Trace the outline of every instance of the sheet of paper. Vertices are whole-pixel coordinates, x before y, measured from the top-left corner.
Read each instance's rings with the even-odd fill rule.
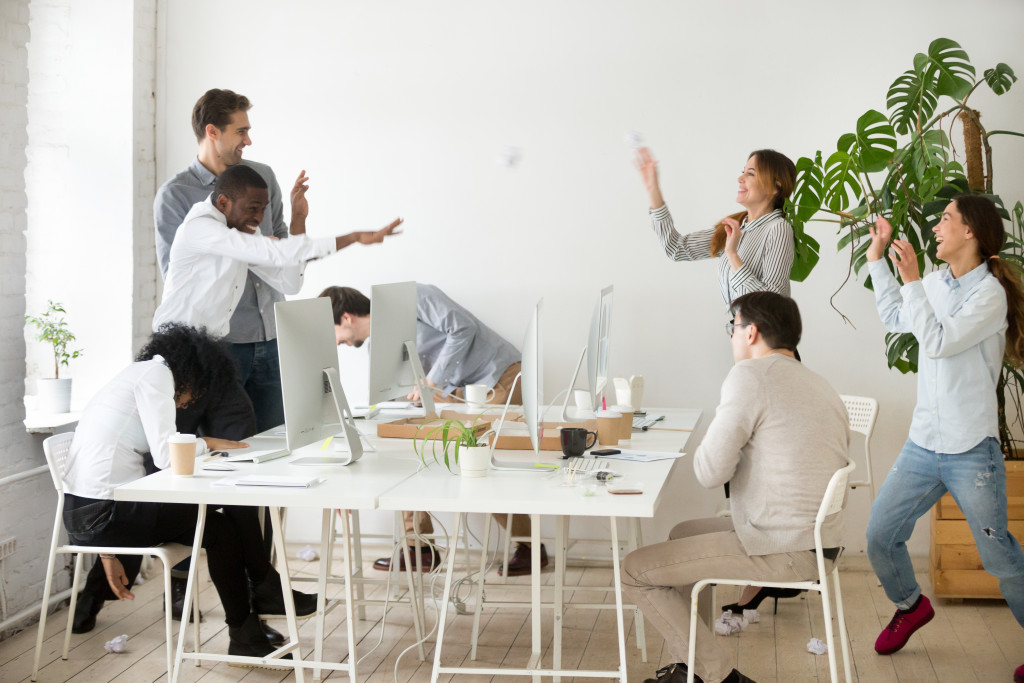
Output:
[[[295,487],[306,488],[315,485],[322,480],[317,476],[305,477],[268,475],[250,475],[243,477],[229,477],[221,479],[213,483],[214,486],[260,486],[283,487]]]
[[[685,456],[685,453],[678,452],[674,453],[670,452],[660,452],[637,450],[622,449],[620,454],[604,456],[601,457],[606,460],[622,460],[636,462],[653,462],[679,458]]]

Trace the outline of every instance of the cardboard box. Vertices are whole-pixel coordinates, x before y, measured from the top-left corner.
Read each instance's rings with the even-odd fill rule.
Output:
[[[433,425],[439,425],[451,418],[426,417],[413,417],[377,424],[377,435],[381,437],[414,439],[441,439],[441,430],[431,433]],[[477,423],[473,430],[478,436],[490,429],[491,422],[482,420]],[[472,419],[467,422],[471,423]]]

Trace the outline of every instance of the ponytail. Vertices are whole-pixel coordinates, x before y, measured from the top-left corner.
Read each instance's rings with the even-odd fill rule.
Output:
[[[1021,270],[1015,263],[994,256],[987,259],[990,271],[999,281],[1006,293],[1007,309],[1006,358],[1015,365],[1019,366],[1024,364],[1024,289]]]

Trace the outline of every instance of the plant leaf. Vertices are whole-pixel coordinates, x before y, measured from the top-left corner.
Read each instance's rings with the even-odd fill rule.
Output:
[[[985,70],[984,75],[985,81],[996,95],[1001,95],[1006,93],[1017,79],[1012,69],[1004,63],[998,63],[995,68]]]
[[[858,119],[856,136],[857,154],[866,172],[876,172],[885,169],[892,159],[897,146],[894,129],[884,114],[875,110],[870,110]]]
[[[824,167],[824,180],[825,202],[832,211],[844,211],[851,205],[851,194],[854,199],[860,198],[862,191],[857,175],[858,167],[857,160],[847,152],[842,150],[837,150],[826,161]]]
[[[925,78],[924,74],[916,68],[905,72],[893,82],[888,91],[886,106],[891,112],[889,120],[899,134],[904,135],[917,128],[923,122],[930,118],[934,112],[937,104],[937,96],[934,90],[936,83],[934,78]]]
[[[820,209],[825,197],[824,184],[824,172],[821,165],[821,152],[818,150],[814,160],[802,156],[796,163],[796,177],[795,188],[790,200],[787,200],[787,215],[803,221],[809,221]]]
[[[940,96],[945,95],[960,100],[967,95],[974,83],[975,68],[970,64],[968,55],[958,43],[947,38],[938,38],[929,45],[928,52],[923,61],[925,65],[924,73],[927,78],[937,76],[937,86],[936,93]],[[918,63],[918,59],[923,55],[917,55],[915,59],[915,67]]]
[[[813,269],[819,260],[820,245],[816,240],[805,232],[802,228],[798,231],[794,228],[794,243],[795,251],[793,264],[790,273],[790,279],[799,282],[804,281]]]

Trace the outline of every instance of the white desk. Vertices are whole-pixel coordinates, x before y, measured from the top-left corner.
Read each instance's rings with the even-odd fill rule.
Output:
[[[440,663],[445,623],[455,562],[455,553],[449,553],[431,682],[436,683],[440,674],[528,675],[539,681],[540,676],[581,676],[616,678],[626,683],[626,662],[616,518],[652,518],[662,496],[664,485],[678,459],[646,463],[611,460],[610,467],[625,476],[615,484],[644,484],[641,495],[612,495],[600,484],[594,496],[583,496],[583,486],[564,487],[560,474],[511,471],[489,471],[486,477],[475,479],[454,477],[441,467],[435,466],[404,481],[379,497],[378,508],[396,510],[445,511],[457,513],[452,538],[458,538],[466,513],[522,513],[531,515],[532,583],[532,656],[527,667],[522,669],[466,667],[442,667]],[[560,636],[565,520],[569,516],[607,517],[610,521],[614,591],[615,595],[620,662],[618,671],[581,671],[560,670]],[[555,626],[554,669],[540,669],[541,647],[540,515],[556,515],[559,534],[556,551]],[[620,443],[620,447],[672,452],[687,450],[689,439],[701,415],[699,410],[651,412],[665,412],[664,429],[635,434],[630,441]],[[532,452],[499,451],[501,459],[531,461],[536,457]],[[560,453],[543,451],[540,456],[546,462],[561,462]]]
[[[114,500],[150,502],[195,503],[200,507],[192,555],[197,558],[201,545],[207,505],[233,505],[266,506],[270,509],[274,541],[284,595],[290,596],[291,586],[280,510],[287,507],[317,508],[323,510],[322,529],[327,529],[334,509],[374,509],[381,494],[414,475],[420,464],[409,447],[408,440],[379,440],[376,444],[378,451],[365,453],[360,460],[346,467],[332,466],[316,467],[291,465],[291,461],[298,457],[321,454],[318,443],[308,446],[288,457],[256,465],[249,463],[232,463],[239,468],[233,472],[198,471],[195,477],[176,477],[166,470],[115,489]],[[291,600],[285,600],[289,642],[260,661],[294,667],[297,681],[303,683],[303,668],[347,670],[351,681],[355,682],[357,661],[354,625],[352,579],[352,556],[348,515],[341,515],[344,550],[344,589],[348,629],[349,660],[347,664],[321,662],[322,618],[319,622],[314,660],[302,661],[294,606]],[[325,480],[318,485],[308,488],[213,486],[214,482],[226,477],[237,477],[257,473],[261,475],[310,476],[317,474]],[[245,661],[249,659],[214,653],[184,653],[187,620],[182,620],[177,647],[172,682],[178,681],[184,659],[224,661]],[[198,563],[191,562],[184,603],[190,605]],[[321,590],[318,597],[318,614],[324,614],[325,596]],[[282,660],[277,658],[291,651],[295,660]],[[322,576],[326,570],[326,562],[321,562]]]

